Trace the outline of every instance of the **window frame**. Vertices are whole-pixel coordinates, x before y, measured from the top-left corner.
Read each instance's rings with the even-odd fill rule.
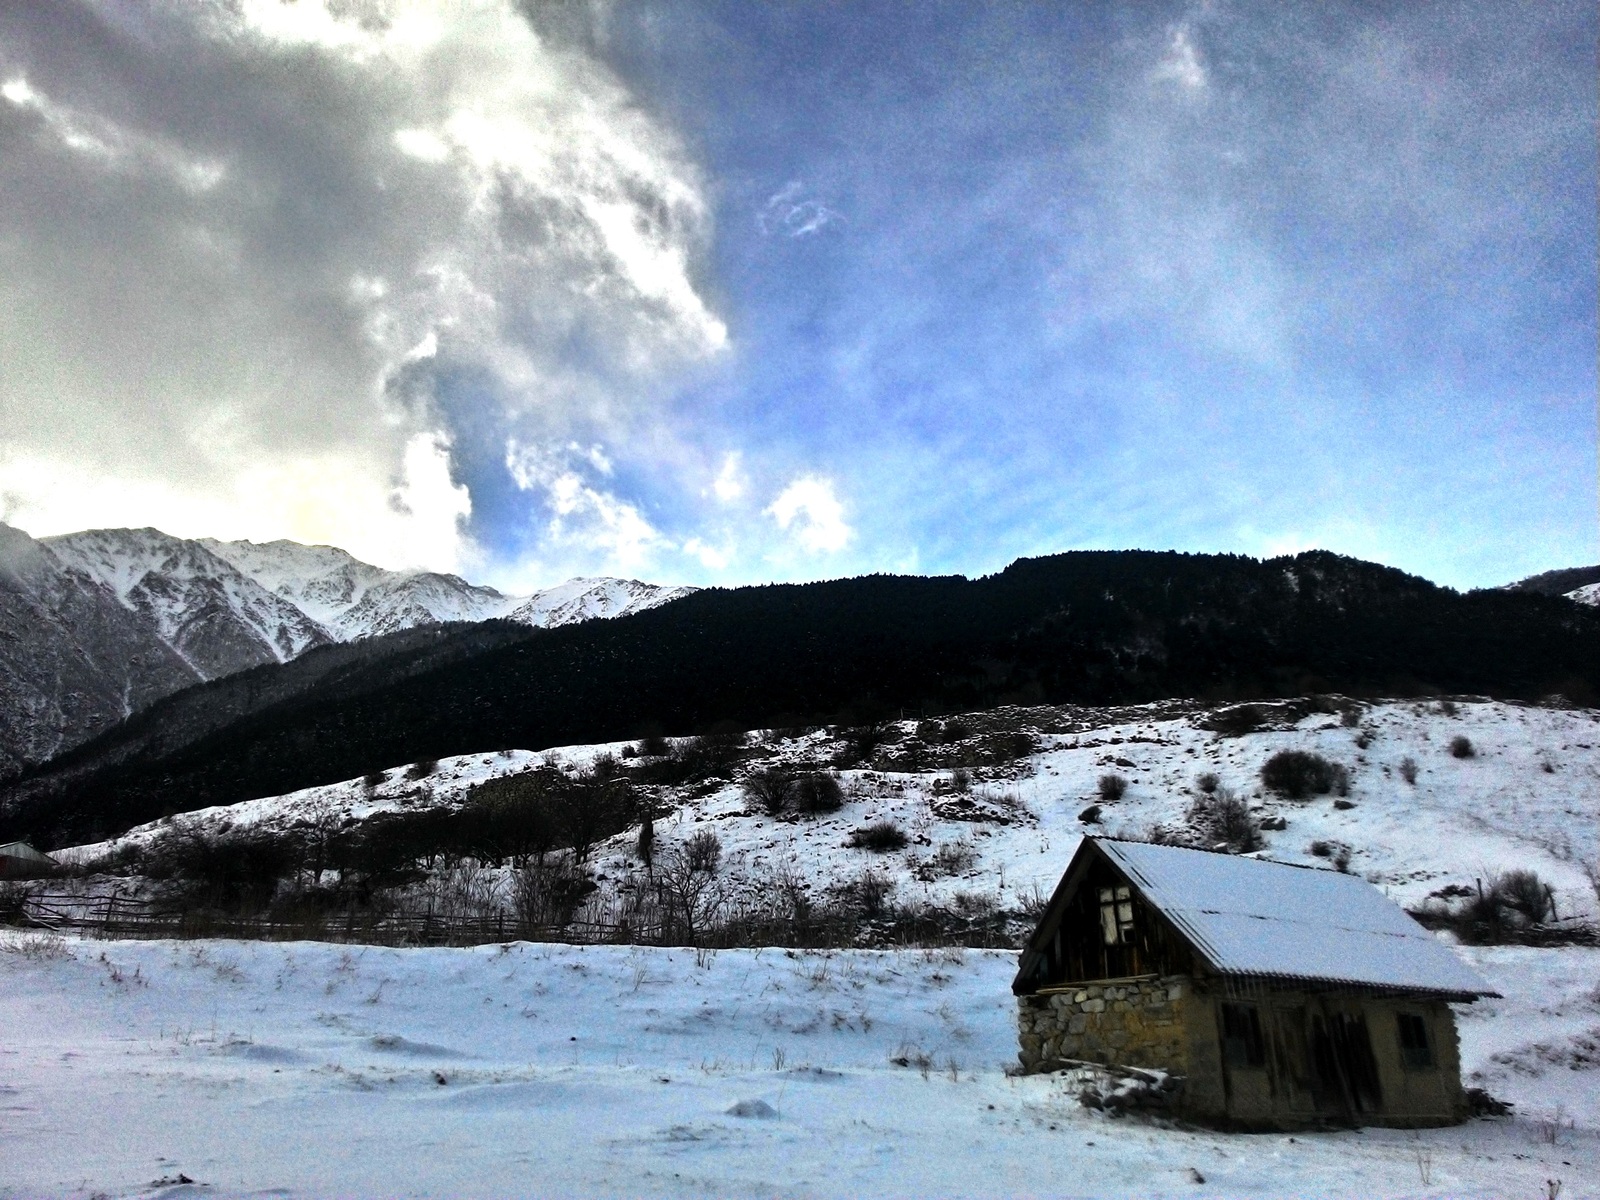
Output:
[[[1107,946],[1129,945],[1133,943],[1135,923],[1132,888],[1124,884],[1098,887],[1098,896],[1102,942]]]
[[[1226,1066],[1232,1069],[1263,1070],[1267,1066],[1266,1040],[1263,1031],[1259,1006],[1250,1002],[1224,1001],[1220,1004],[1219,1017],[1221,1029],[1222,1056]]]
[[[1428,1020],[1423,1014],[1403,1010],[1396,1013],[1397,1042],[1401,1064],[1407,1070],[1432,1070],[1438,1067]]]

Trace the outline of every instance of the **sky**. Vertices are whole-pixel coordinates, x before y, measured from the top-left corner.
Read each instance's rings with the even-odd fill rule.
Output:
[[[871,572],[987,574],[1024,555],[1130,547],[1269,556],[1325,547],[1466,588],[1600,559],[1600,476],[1597,471],[1596,9],[1589,3],[830,3],[326,0],[44,0],[0,7],[0,519],[39,536],[93,527],[154,525],[176,535],[333,543],[379,565],[450,570],[515,592],[590,573],[705,585],[828,578]]]

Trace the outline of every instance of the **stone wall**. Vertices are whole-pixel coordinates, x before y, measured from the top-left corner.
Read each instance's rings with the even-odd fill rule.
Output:
[[[1068,1059],[1163,1069],[1180,1075],[1188,1072],[1188,1046],[1183,1010],[1193,988],[1188,976],[1176,975],[1089,984],[1052,993],[1019,997],[1019,1059],[1025,1072],[1049,1069],[1055,1060]]]

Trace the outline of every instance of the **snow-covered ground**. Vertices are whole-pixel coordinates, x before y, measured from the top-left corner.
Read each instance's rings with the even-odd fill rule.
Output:
[[[1288,729],[1225,737],[1199,727],[1205,712],[1174,713],[1174,706],[1114,710],[1105,720],[1088,710],[1026,710],[1014,720],[1040,730],[1040,752],[1007,767],[976,769],[967,793],[951,791],[951,771],[843,771],[847,802],[839,812],[814,820],[781,820],[755,812],[736,782],[696,798],[692,789],[662,793],[672,814],[655,825],[662,849],[708,827],[721,838],[725,873],[757,884],[772,870],[792,871],[819,891],[873,866],[895,881],[899,900],[949,904],[960,894],[986,897],[1008,910],[1051,891],[1083,832],[1139,837],[1156,825],[1181,827],[1199,775],[1210,772],[1249,801],[1260,818],[1284,820],[1286,828],[1264,832],[1267,858],[1327,866],[1310,847],[1349,847],[1350,867],[1411,908],[1445,885],[1467,886],[1507,869],[1531,869],[1555,889],[1558,915],[1596,918],[1598,905],[1584,866],[1600,864],[1600,710],[1539,708],[1496,702],[1397,702],[1366,706],[1356,727],[1344,726],[1337,714],[1312,714]],[[541,762],[579,771],[603,754],[621,755],[625,742],[532,753],[518,750],[445,759],[425,781],[410,780],[399,766],[375,789],[358,780],[191,814],[189,818],[215,825],[288,827],[300,822],[462,801],[475,783]],[[1261,789],[1260,767],[1272,753],[1287,748],[1314,750],[1350,769],[1350,795],[1285,801]],[[839,744],[821,731],[797,737],[755,736],[767,764],[823,765]],[[599,847],[594,865],[604,890],[629,880],[637,871],[630,831]],[[847,847],[849,831],[884,819],[897,823],[911,840],[904,852],[881,856]],[[111,842],[65,850],[59,857],[80,863],[154,836],[162,826],[154,822]],[[1110,772],[1129,781],[1124,797],[1109,803],[1097,795],[1097,780]],[[953,873],[929,869],[942,847],[958,848],[968,863]],[[1453,757],[1449,743],[1458,736],[1471,740],[1473,757]],[[1101,806],[1099,825],[1085,825],[1078,816],[1093,803]],[[1406,783],[1401,768],[1408,758],[1416,763],[1415,783]]]
[[[772,1195],[1546,1197],[1554,1179],[1567,1199],[1600,1195],[1596,1065],[1545,1048],[1594,1044],[1600,950],[1484,949],[1468,953],[1507,997],[1467,1011],[1462,1024],[1465,1065],[1518,1105],[1518,1116],[1434,1131],[1232,1136],[1111,1118],[1080,1108],[1051,1077],[1013,1078],[1012,954],[998,951],[696,951],[513,944],[457,950],[224,942],[96,942],[0,931],[0,1196],[377,1196]]]

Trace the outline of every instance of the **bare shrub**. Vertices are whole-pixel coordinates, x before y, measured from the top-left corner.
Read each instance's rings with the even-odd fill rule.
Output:
[[[563,928],[571,923],[582,900],[595,887],[566,854],[532,860],[511,873],[511,894],[512,906],[524,934],[535,935],[542,930]]]
[[[727,906],[727,886],[718,871],[721,850],[720,843],[710,831],[701,831],[683,845],[675,847],[663,857],[656,884],[662,905],[663,939],[697,946],[704,934],[716,924]],[[709,852],[709,844],[698,840],[708,834],[717,847],[714,855]]]
[[[0,925],[21,923],[26,905],[31,897],[30,888],[18,883],[0,883]]]
[[[1128,785],[1127,780],[1119,774],[1109,773],[1100,776],[1097,785],[1098,794],[1104,802],[1114,802],[1120,800],[1126,792]]]
[[[985,918],[993,916],[1000,908],[999,898],[991,893],[959,891],[952,897],[952,907],[964,917],[975,918]]]
[[[792,802],[795,811],[804,815],[816,815],[838,811],[843,806],[843,791],[837,777],[826,772],[806,772],[797,777],[791,790]]]
[[[1359,725],[1361,718],[1361,709],[1352,706],[1341,710],[1341,726],[1348,728],[1353,728]]]
[[[852,831],[849,838],[849,843],[852,848],[865,849],[877,853],[893,852],[904,848],[907,843],[907,836],[894,821],[882,820]]]
[[[369,791],[374,790],[387,782],[387,771],[379,770],[365,775],[362,780],[362,786]]]
[[[1476,750],[1470,739],[1464,735],[1456,735],[1450,740],[1448,748],[1451,755],[1458,759],[1468,759],[1476,756]]]
[[[418,782],[431,776],[436,772],[438,764],[436,760],[422,760],[410,765],[404,773],[404,777],[407,781]]]
[[[963,793],[969,790],[971,783],[971,774],[965,767],[958,767],[952,771],[950,782],[952,790],[958,793]]]
[[[1409,785],[1415,785],[1419,769],[1416,760],[1410,756],[1406,756],[1401,760],[1398,770],[1403,780]]]
[[[1195,786],[1200,792],[1208,795],[1214,793],[1218,788],[1220,781],[1216,773],[1207,771],[1202,773],[1196,777]]]
[[[941,844],[935,851],[928,862],[936,877],[946,877],[959,875],[971,870],[978,864],[978,852],[973,842],[964,839]]]
[[[741,787],[745,795],[756,807],[772,816],[781,816],[788,809],[790,792],[795,780],[794,772],[781,767],[767,767],[750,771]]]
[[[670,756],[672,750],[671,744],[663,735],[655,734],[640,738],[635,747],[636,757],[663,758]]]
[[[1246,853],[1260,848],[1262,844],[1259,828],[1246,803],[1229,789],[1220,788],[1214,794],[1198,796],[1189,808],[1188,820],[1203,843],[1208,846],[1225,848],[1232,853]]]
[[[1458,898],[1454,903],[1441,907],[1424,908],[1423,915],[1454,930],[1463,941],[1484,944],[1515,942],[1555,916],[1554,891],[1533,871],[1516,869],[1478,881],[1476,889],[1450,889]]]
[[[1332,762],[1318,754],[1301,750],[1282,750],[1269,757],[1261,769],[1261,779],[1265,787],[1289,798],[1302,799],[1312,795],[1329,794],[1347,795],[1349,786],[1348,770],[1341,764]]]
[[[896,881],[883,871],[868,867],[852,878],[834,888],[842,901],[855,909],[864,917],[871,918],[880,916],[885,912],[890,898],[896,888]]]
[[[1243,704],[1216,711],[1200,724],[1204,727],[1227,736],[1239,736],[1259,730],[1270,722],[1270,713],[1260,705]]]
[[[1309,845],[1309,852],[1314,856],[1330,859],[1338,871],[1347,872],[1353,858],[1353,849],[1343,842],[1328,840],[1316,840]]]
[[[721,864],[722,846],[719,838],[715,832],[710,830],[701,830],[693,834],[684,844],[683,851],[688,869],[693,872],[716,874]]]

